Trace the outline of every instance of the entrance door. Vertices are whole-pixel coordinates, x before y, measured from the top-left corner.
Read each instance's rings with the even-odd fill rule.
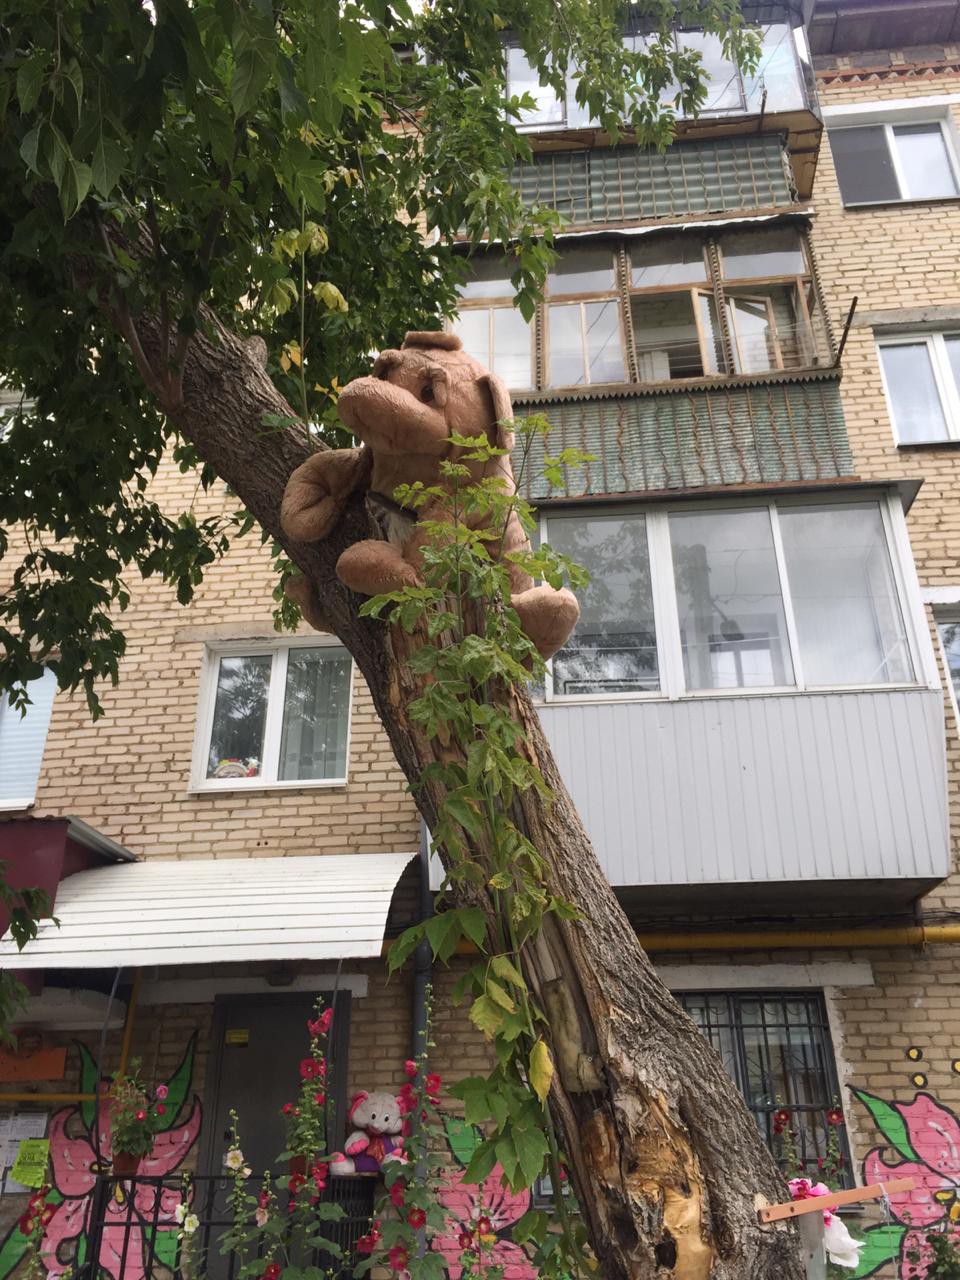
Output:
[[[230,1144],[231,1109],[238,1113],[241,1148],[256,1179],[267,1169],[276,1177],[281,1170],[275,1159],[285,1146],[285,1128],[282,1115],[283,1104],[296,1099],[300,1081],[298,1066],[309,1053],[309,1035],[306,1024],[314,1015],[316,995],[308,993],[225,997],[216,1001],[201,1171],[215,1176],[224,1172],[223,1160]],[[343,1138],[345,1110],[345,1056],[350,1008],[350,993],[341,991],[337,997],[331,1037],[328,1042],[328,1078],[333,1105],[331,1142],[334,1146]],[[325,1005],[330,1005],[331,993],[324,993]]]

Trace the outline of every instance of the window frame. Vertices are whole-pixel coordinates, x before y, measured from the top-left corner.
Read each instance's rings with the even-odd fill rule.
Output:
[[[583,380],[578,383],[556,384],[558,388],[576,388],[584,386],[611,386],[622,385],[623,379],[612,382],[594,382],[591,377],[585,306],[591,303],[614,303],[617,317],[617,329],[625,377],[630,377],[631,365],[627,330],[625,325],[618,249],[611,244],[609,250],[611,266],[612,282],[606,289],[602,287],[578,291],[553,291],[550,284],[551,276],[547,277],[542,304],[530,325],[535,354],[537,347],[537,328],[539,324],[539,344],[542,351],[542,379],[534,361],[534,384],[543,381],[545,389],[554,389],[549,381],[551,325],[549,315],[552,306],[579,306]],[[606,242],[602,240],[595,246],[589,244],[586,248],[604,247]]]
[[[43,773],[43,766],[54,706],[58,689],[56,678],[52,668],[46,667],[42,675],[28,682],[28,687],[47,681],[50,699],[39,702],[32,699],[26,710],[23,720],[39,713],[45,721],[43,729],[43,743],[39,755],[32,793],[28,795],[18,796],[6,799],[0,798],[0,813],[24,810],[35,806],[37,793]],[[21,712],[12,706],[8,694],[4,693],[0,698],[0,722],[5,716],[21,720]]]
[[[899,197],[877,200],[844,200],[835,159],[833,163],[842,206],[846,209],[876,209],[891,204],[928,204],[948,200],[960,200],[960,150],[957,133],[949,114],[950,106],[960,99],[960,95],[953,94],[919,99],[896,99],[885,102],[861,103],[824,108],[822,112],[828,135],[833,131],[882,126],[887,149],[896,182],[901,193]],[[905,181],[893,134],[895,127],[909,125],[938,126],[943,140],[947,161],[957,191],[954,195],[914,197],[903,195]]]
[[[522,315],[514,305],[513,295],[497,296],[463,299],[458,308],[458,314],[463,311],[487,311],[487,347],[489,354],[489,367],[492,372],[496,372],[495,320],[493,314],[495,310],[508,309],[515,312],[522,319]],[[538,379],[537,354],[537,326],[535,318],[528,323],[530,383],[527,387],[510,386],[510,391],[519,394],[530,394],[536,391]]]
[[[824,989],[777,988],[773,989],[705,989],[676,991],[675,998],[694,1023],[708,1044],[713,1044],[689,1011],[687,1001],[724,999],[727,1005],[726,1024],[730,1034],[735,1068],[734,1083],[758,1125],[762,1139],[767,1143],[767,1126],[760,1123],[761,1116],[770,1119],[781,1107],[793,1113],[800,1112],[823,1115],[825,1133],[828,1123],[827,1112],[835,1107],[843,1112],[843,1105],[836,1049]],[[803,1001],[809,1009],[815,1003],[818,1017],[815,1024],[809,1017],[803,1026],[818,1031],[823,1049],[823,1094],[831,1100],[821,1107],[810,1104],[800,1104],[786,1099],[753,1105],[747,1096],[746,1087],[749,1078],[744,1037],[743,1004],[747,1001],[780,1001],[782,1005],[797,1000]],[[843,1185],[851,1185],[855,1178],[846,1126],[839,1126],[838,1140],[843,1162]],[[807,1172],[814,1179],[817,1175],[817,1153],[807,1159]],[[766,1044],[769,1024],[763,1019],[759,1024]],[[784,1015],[783,1023],[788,1044],[790,1040],[790,1024]],[[770,1145],[771,1154],[777,1159],[776,1151]]]
[[[291,637],[280,643],[266,639],[236,640],[205,644],[200,674],[196,721],[188,792],[209,794],[281,789],[345,788],[349,780],[355,662],[338,639],[319,634]],[[344,764],[343,776],[331,779],[281,779],[277,777],[288,659],[291,649],[320,648],[343,649],[350,661]],[[207,778],[206,772],[215,705],[220,658],[271,654],[272,659],[265,720],[260,774],[250,778]],[[266,765],[267,759],[273,759],[270,771]]]
[[[934,606],[933,611],[934,630],[936,634],[937,650],[942,663],[942,672],[953,713],[955,726],[960,733],[960,697],[958,697],[958,689],[953,680],[946,649],[943,639],[942,627],[960,624],[960,606]]]
[[[839,493],[827,491],[819,493],[677,501],[648,504],[593,504],[585,511],[557,503],[539,509],[540,540],[549,543],[549,518],[587,514],[591,516],[641,514],[645,516],[660,688],[648,691],[571,694],[553,692],[553,659],[548,660],[545,682],[536,699],[546,705],[561,705],[625,702],[678,701],[834,693],[887,692],[942,687],[917,580],[899,494],[889,491]],[[843,684],[816,684],[805,679],[778,511],[827,505],[878,506],[913,679],[904,682]],[[700,689],[688,689],[686,684],[669,526],[670,512],[760,510],[768,511],[784,612],[784,636],[793,665],[794,684]]]
[[[946,338],[960,339],[960,326],[955,329],[909,333],[888,334],[876,333],[875,338],[878,354],[878,364],[889,418],[895,443],[898,448],[929,447],[945,446],[960,442],[960,386],[953,373],[946,349]],[[932,372],[947,431],[946,437],[915,440],[902,439],[897,422],[892,393],[881,353],[884,347],[925,345],[929,353]]]

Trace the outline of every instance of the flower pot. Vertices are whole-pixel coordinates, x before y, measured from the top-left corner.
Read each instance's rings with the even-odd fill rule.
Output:
[[[112,1169],[115,1177],[134,1177],[138,1171],[142,1157],[136,1154],[124,1152],[115,1152],[112,1157]]]

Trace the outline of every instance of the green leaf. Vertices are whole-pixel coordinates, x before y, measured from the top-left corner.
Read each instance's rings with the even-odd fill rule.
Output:
[[[20,152],[21,157],[32,172],[39,174],[39,151],[41,136],[44,126],[44,122],[40,122],[26,134],[21,143]]]
[[[162,1132],[173,1127],[190,1091],[198,1031],[194,1030],[179,1064],[167,1083],[168,1093],[165,1103],[166,1112],[159,1127]]]
[[[420,924],[406,929],[391,945],[388,952],[388,967],[390,972],[394,972],[401,967],[423,939],[425,935],[424,925]]]
[[[234,72],[230,92],[231,104],[237,117],[244,115],[254,106],[269,78],[270,72],[269,62],[256,47],[246,47],[239,57]]]
[[[551,1052],[545,1041],[541,1037],[534,1045],[531,1051],[529,1063],[529,1077],[530,1083],[541,1103],[544,1104],[548,1095],[554,1073],[554,1066]]]
[[[92,184],[102,197],[107,198],[116,186],[124,166],[124,153],[116,142],[100,133],[93,154],[91,165]]]
[[[474,1001],[469,1013],[470,1021],[488,1038],[492,1038],[501,1027],[503,1020],[503,1012],[488,996],[484,995]]]
[[[61,208],[65,221],[69,221],[75,214],[90,188],[92,176],[91,167],[69,155],[65,163],[62,176],[58,184]]]
[[[80,1061],[80,1071],[79,1092],[92,1094],[96,1093],[99,1075],[97,1064],[84,1044],[79,1041],[75,1041]],[[80,1103],[80,1112],[83,1123],[89,1129],[93,1126],[95,1114],[95,1103],[92,1099]]]
[[[536,1178],[541,1174],[549,1149],[546,1137],[540,1128],[521,1128],[515,1125],[512,1130],[512,1137],[520,1169],[527,1185],[532,1185]]]
[[[492,956],[491,965],[494,973],[500,978],[511,983],[521,990],[526,990],[526,984],[520,972],[507,955],[500,955]]]
[[[461,926],[464,933],[481,951],[485,950],[485,946],[487,935],[487,923],[483,912],[479,907],[462,908],[459,913]]]
[[[456,1117],[444,1115],[444,1125],[448,1142],[452,1152],[461,1165],[467,1165],[482,1141],[480,1131],[474,1126]]]
[[[850,1280],[864,1280],[897,1259],[907,1227],[891,1223],[869,1228],[863,1233],[865,1244],[859,1256],[857,1269],[849,1272]]]
[[[25,115],[32,111],[38,102],[49,55],[46,50],[40,49],[33,53],[18,69],[16,83],[21,115]]]
[[[516,1011],[516,1004],[504,988],[492,978],[488,978],[485,985],[485,991],[491,1000],[507,1012],[512,1013]]]
[[[479,1185],[489,1176],[497,1162],[496,1145],[489,1141],[484,1141],[478,1146],[466,1167],[462,1177],[462,1182],[471,1185]]]
[[[867,1108],[882,1136],[901,1156],[910,1161],[920,1161],[920,1157],[911,1144],[906,1124],[903,1118],[895,1108],[879,1097],[858,1089],[851,1089],[852,1094]]]

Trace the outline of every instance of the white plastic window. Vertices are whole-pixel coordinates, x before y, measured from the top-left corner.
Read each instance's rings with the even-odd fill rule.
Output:
[[[960,333],[941,333],[880,339],[879,346],[881,369],[896,440],[901,445],[947,442],[960,439]]]

